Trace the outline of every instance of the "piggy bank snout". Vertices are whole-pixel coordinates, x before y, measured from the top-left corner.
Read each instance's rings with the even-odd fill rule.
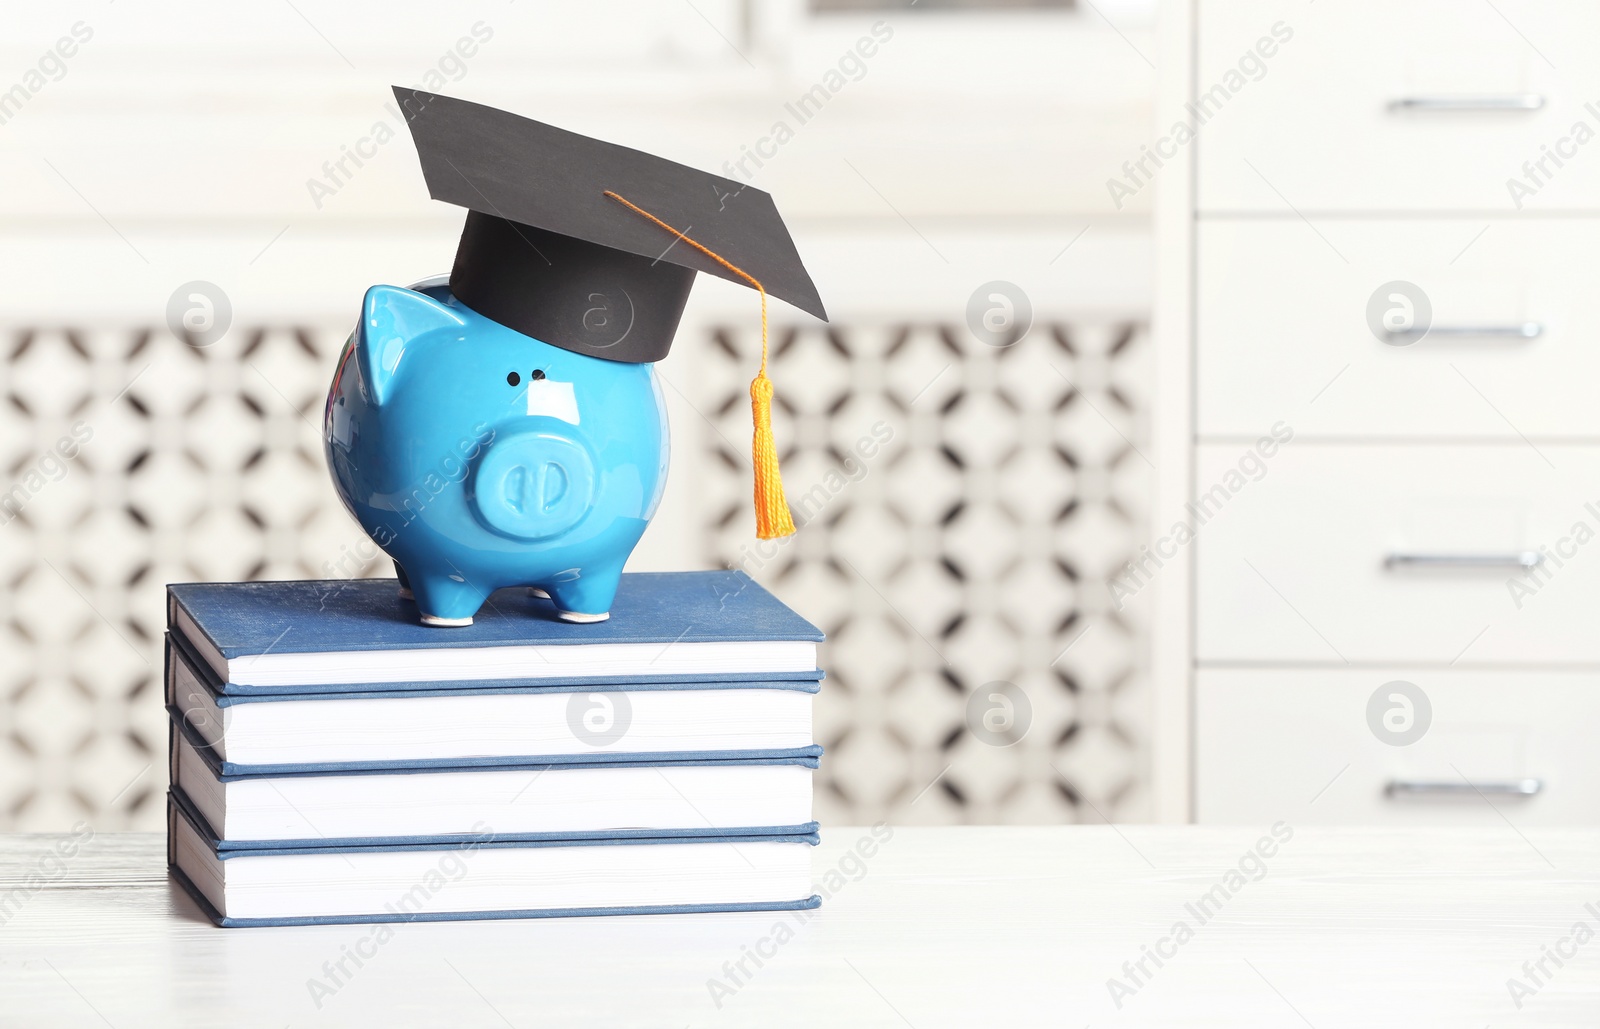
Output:
[[[595,500],[597,476],[594,460],[586,447],[576,440],[550,431],[526,431],[499,437],[481,455],[473,475],[471,501],[480,519],[494,532],[517,540],[535,541],[553,538],[575,527],[590,512]]]

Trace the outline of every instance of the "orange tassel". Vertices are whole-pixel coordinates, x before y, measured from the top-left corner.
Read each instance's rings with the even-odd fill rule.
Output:
[[[771,404],[774,386],[765,373],[766,341],[763,337],[763,367],[751,384],[750,390],[754,428],[753,447],[754,479],[754,500],[758,538],[765,540],[792,535],[796,530],[784,494],[774,436],[771,425]]]
[[[791,535],[797,532],[783,491],[776,445],[771,424],[771,405],[774,387],[767,373],[769,341],[766,291],[758,280],[711,250],[609,189],[604,194],[673,234],[679,239],[750,283],[760,294],[762,323],[760,368],[750,387],[754,433],[752,451],[754,470],[754,503],[758,538],[765,540]]]

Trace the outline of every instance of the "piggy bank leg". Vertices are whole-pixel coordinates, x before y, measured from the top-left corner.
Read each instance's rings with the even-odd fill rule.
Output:
[[[606,620],[620,582],[621,568],[613,570],[587,571],[577,580],[550,583],[531,589],[542,589],[553,603],[560,618],[568,622],[589,623]]]
[[[472,625],[474,616],[485,600],[485,593],[462,579],[442,574],[420,574],[410,581],[423,624],[441,627],[456,627]]]
[[[407,574],[403,568],[398,562],[394,562],[394,566],[399,588],[399,595],[402,599],[413,600],[414,594]]]

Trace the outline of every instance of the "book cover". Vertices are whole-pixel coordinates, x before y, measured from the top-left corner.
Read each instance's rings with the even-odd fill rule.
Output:
[[[380,852],[460,852],[464,845],[458,841],[367,847],[283,847],[244,851],[223,849],[182,798],[169,792],[168,817],[168,871],[211,921],[225,928],[398,922],[653,914],[799,910],[820,907],[821,897],[815,894],[797,899],[738,903],[673,904],[638,906],[480,910],[396,910],[330,915],[247,918],[223,916],[180,865],[180,827],[196,837],[213,863],[269,857]],[[691,845],[709,843],[779,843],[815,846],[820,840],[815,833],[769,836],[726,836],[718,838],[679,838],[562,840],[501,840],[490,834],[471,843],[472,849],[556,847],[638,847]]]
[[[255,703],[361,699],[398,699],[434,697],[443,692],[461,696],[531,693],[572,693],[738,689],[781,689],[817,694],[826,675],[820,668],[808,673],[778,673],[768,677],[728,674],[661,676],[658,680],[600,678],[591,676],[530,679],[479,679],[319,684],[264,689],[230,684],[221,679],[213,668],[195,652],[193,645],[181,632],[166,632],[164,676],[167,706],[175,706],[176,677],[180,668],[195,679],[218,708]]]
[[[593,679],[659,681],[765,678],[816,679],[815,647],[823,633],[740,571],[625,574],[608,622],[578,625],[557,620],[550,602],[514,588],[493,594],[471,626],[443,629],[420,625],[414,603],[401,599],[395,579],[173,584],[168,587],[168,623],[217,674],[224,694],[305,691],[307,684],[295,678],[320,665],[294,659],[327,655],[326,686],[390,689],[398,682],[415,688],[448,680],[479,682],[508,676],[472,674],[479,667],[517,667],[516,677],[582,684]],[[773,668],[755,672],[707,658],[704,672],[686,670],[709,646],[722,644],[747,657],[768,649],[778,656]],[[587,654],[604,655],[600,673],[584,666]]]
[[[808,762],[812,768],[824,752],[820,745],[812,744],[804,747],[727,750],[670,751],[637,753],[585,752],[554,755],[520,755],[369,761],[244,764],[221,759],[177,709],[167,708],[173,732],[183,732],[222,777],[270,777],[305,774],[340,774],[366,772],[442,771],[493,768],[532,768],[542,766],[611,764],[652,765],[713,764],[725,762]]]
[[[551,603],[517,588],[495,592],[471,626],[446,630],[420,625],[414,602],[400,599],[395,579],[318,580],[172,584],[167,588],[171,599],[226,659],[263,654],[510,646],[519,644],[676,643],[739,641],[822,641],[823,633],[739,570],[624,574],[609,621],[576,625],[556,619]]]

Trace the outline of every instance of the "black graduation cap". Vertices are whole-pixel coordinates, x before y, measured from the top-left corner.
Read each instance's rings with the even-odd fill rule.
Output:
[[[479,314],[559,348],[623,362],[655,362],[668,353],[696,271],[749,285],[747,280],[640,212],[647,212],[761,283],[764,290],[826,321],[824,307],[769,194],[726,178],[489,107],[413,89],[393,87],[412,133],[431,197],[469,209],[449,282],[453,294]]]

